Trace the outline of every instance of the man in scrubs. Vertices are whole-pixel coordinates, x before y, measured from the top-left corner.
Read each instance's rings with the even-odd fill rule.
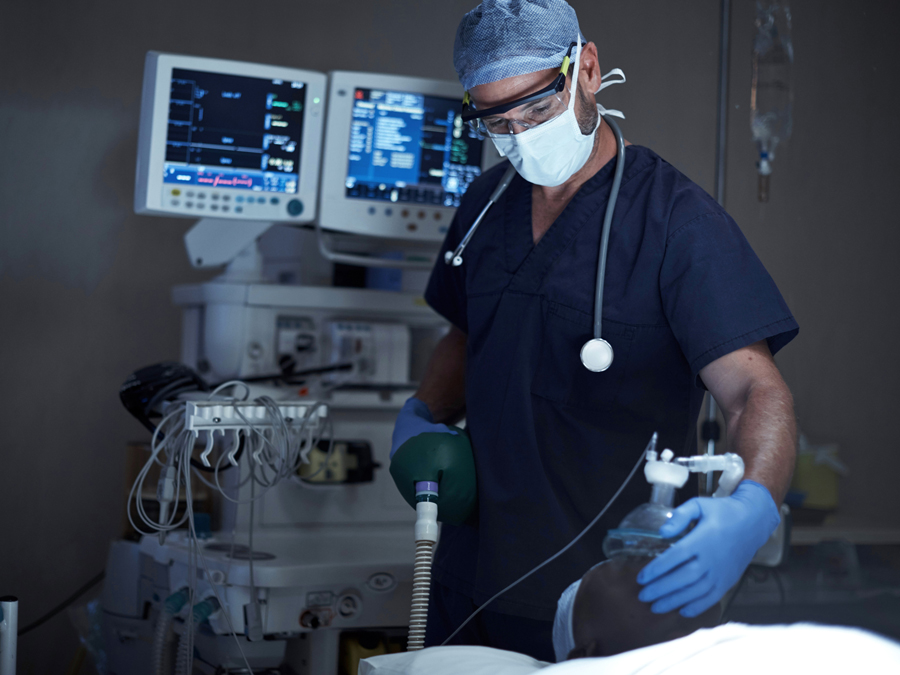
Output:
[[[726,417],[728,448],[746,461],[745,479],[730,498],[690,498],[660,533],[665,537],[688,534],[638,573],[639,597],[654,612],[696,617],[720,601],[776,527],[793,466],[796,434],[791,395],[771,356],[798,334],[798,326],[776,287],[731,217],[709,196],[650,149],[630,144],[625,149],[624,172],[610,233],[601,332],[614,350],[612,365],[604,372],[587,371],[578,354],[591,335],[600,236],[616,163],[616,140],[593,96],[602,86],[597,47],[582,36],[574,10],[563,0],[487,0],[463,17],[456,36],[453,61],[480,125],[518,172],[470,241],[461,266],[445,265],[444,253],[455,249],[509,167],[506,162],[486,172],[469,188],[453,222],[426,291],[426,301],[453,325],[436,349],[418,392],[401,410],[394,432],[392,454],[421,433],[456,434],[447,425],[465,417],[477,475],[477,510],[463,525],[445,525],[435,561],[426,645],[441,644],[479,605],[567,544],[597,514],[623,482],[653,432],[678,454],[696,454],[695,428],[705,388],[711,392]],[[600,524],[567,553],[493,602],[455,637],[450,644],[481,644],[525,653],[553,662],[552,625],[559,594],[601,559],[604,533],[650,494],[645,481],[633,479]],[[427,447],[392,459],[426,465],[432,460]],[[562,72],[564,81],[558,93],[552,86]]]

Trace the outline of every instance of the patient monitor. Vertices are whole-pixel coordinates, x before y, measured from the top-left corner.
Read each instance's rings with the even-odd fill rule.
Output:
[[[422,78],[355,72],[335,71],[329,75],[329,107],[323,160],[319,223],[325,229],[377,237],[438,243],[442,241],[463,194],[474,179],[500,159],[492,145],[476,137],[461,119],[462,90],[458,83]]]
[[[326,75],[312,71],[234,61],[150,52],[146,56],[143,89],[135,195],[135,212],[186,217],[301,222],[315,219],[321,142],[324,119]]]

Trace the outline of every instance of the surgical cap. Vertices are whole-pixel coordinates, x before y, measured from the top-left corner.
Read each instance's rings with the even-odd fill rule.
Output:
[[[575,10],[564,0],[485,0],[464,16],[458,28],[454,46],[454,65],[462,85],[467,91],[475,86],[551,68],[560,68],[570,45],[580,32]]]

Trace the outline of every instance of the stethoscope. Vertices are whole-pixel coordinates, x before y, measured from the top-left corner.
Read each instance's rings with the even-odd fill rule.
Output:
[[[584,344],[580,352],[581,363],[591,372],[602,372],[609,368],[613,360],[613,349],[609,342],[602,338],[602,312],[604,285],[610,230],[624,168],[625,145],[623,137],[617,124],[608,116],[603,116],[615,135],[617,146],[617,155],[613,182],[606,210],[602,229],[599,262],[597,270],[593,330],[593,337]],[[515,167],[510,166],[504,174],[498,185],[456,249],[445,253],[444,260],[446,264],[451,264],[455,267],[461,266],[463,262],[462,254],[487,212],[507,189],[516,173]]]

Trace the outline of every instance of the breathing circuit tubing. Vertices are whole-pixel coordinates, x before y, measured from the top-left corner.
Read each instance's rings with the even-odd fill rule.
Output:
[[[435,501],[438,496],[438,483],[429,481],[418,481],[416,485],[416,506],[417,518],[415,528],[416,551],[414,569],[412,599],[407,651],[416,651],[424,648],[431,583],[431,572],[435,547],[438,537],[438,526],[437,519],[438,507]]]
[[[610,230],[624,170],[625,148],[623,136],[616,122],[609,116],[603,116],[604,120],[612,130],[616,140],[617,149],[615,172],[604,218],[597,271],[595,290],[593,337],[584,344],[579,355],[584,366],[593,372],[602,372],[609,368],[613,359],[613,351],[611,345],[602,338],[602,312],[604,287]],[[443,261],[456,267],[463,265],[463,253],[487,212],[506,190],[517,172],[511,165],[504,174],[488,201],[456,248],[445,253]]]

